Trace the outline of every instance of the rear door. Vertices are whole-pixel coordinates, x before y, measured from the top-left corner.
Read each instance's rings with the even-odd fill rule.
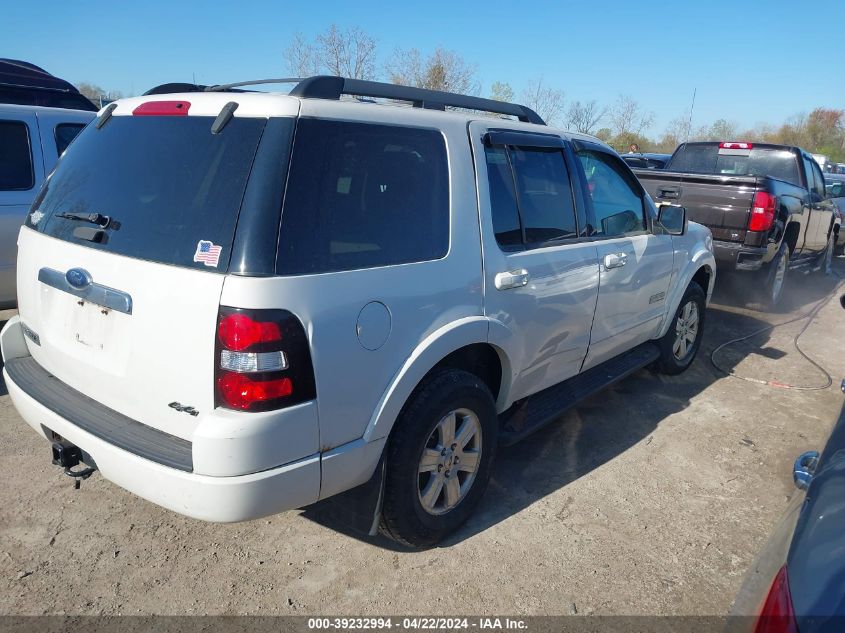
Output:
[[[811,167],[813,175],[813,186],[810,193],[811,205],[811,215],[815,229],[815,242],[819,251],[823,251],[827,247],[828,238],[833,222],[834,204],[829,197],[825,187],[824,177],[817,163],[811,161]]]
[[[590,329],[598,293],[599,271],[596,247],[587,237],[586,213],[581,203],[580,182],[574,177],[575,161],[570,149],[559,136],[492,129],[477,121],[470,128],[477,168],[484,260],[484,302],[486,315],[506,325],[517,341],[512,347],[521,351],[522,356],[512,360],[519,371],[513,383],[511,395],[515,401],[577,374],[587,351]]]
[[[18,233],[28,209],[44,176],[44,170],[35,114],[23,112],[13,114],[0,111],[0,308],[12,305],[15,301],[15,265],[17,250],[16,242]]]
[[[267,118],[235,117],[217,135],[210,132],[214,116],[124,116],[116,113],[100,129],[91,124],[71,144],[39,196],[21,232],[18,274],[20,319],[38,336],[29,341],[30,352],[39,364],[72,387],[124,415],[177,436],[189,438],[199,418],[183,414],[168,406],[172,401],[196,408],[201,416],[213,409],[215,327],[221,293],[248,178]]]
[[[674,252],[671,236],[652,234],[651,229],[651,207],[641,186],[625,164],[615,154],[593,143],[579,143],[576,149],[581,168],[579,172],[586,182],[589,220],[600,266],[600,278],[598,298],[588,354],[583,368],[589,368],[652,338],[656,333],[666,308],[666,296],[672,276]]]

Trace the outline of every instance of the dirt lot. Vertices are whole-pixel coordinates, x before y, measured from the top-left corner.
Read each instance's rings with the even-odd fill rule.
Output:
[[[400,551],[381,538],[361,539],[295,511],[247,524],[211,525],[180,517],[135,497],[95,475],[77,491],[49,460],[49,446],[18,417],[0,380],[0,454],[4,479],[0,492],[0,614],[140,614],[490,614],[721,614],[727,610],[749,564],[793,492],[790,467],[799,452],[822,446],[844,403],[838,385],[845,372],[845,316],[837,301],[829,301],[801,340],[803,348],[831,372],[835,384],[824,391],[792,391],[724,377],[710,365],[709,354],[720,343],[790,315],[765,316],[739,307],[723,282],[708,314],[703,348],[692,368],[682,376],[667,379],[643,370],[562,417],[561,421],[517,446],[501,451],[492,484],[473,520],[443,547],[423,552]],[[825,380],[791,346],[801,321],[732,347],[719,356],[721,363],[745,375],[809,385]],[[830,294],[838,279],[796,276],[788,287],[794,317]],[[0,313],[0,324],[13,313]]]

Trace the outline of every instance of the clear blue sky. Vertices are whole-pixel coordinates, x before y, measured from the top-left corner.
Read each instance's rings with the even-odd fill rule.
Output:
[[[477,66],[485,95],[494,80],[509,82],[519,94],[528,79],[537,78],[564,91],[568,100],[595,100],[607,105],[620,94],[630,95],[657,116],[649,135],[657,135],[669,121],[683,114],[697,88],[693,127],[724,117],[744,128],[763,121],[778,125],[791,115],[820,106],[845,108],[845,2],[841,0],[693,0],[486,1],[368,2],[356,0],[210,2],[147,0],[142,1],[14,2],[14,10],[7,9],[0,24],[0,55],[30,61],[74,83],[87,80],[108,89],[137,94],[159,83],[196,80],[202,84],[287,75],[284,52],[295,32],[314,35],[334,22],[340,27],[359,26],[377,38],[382,62],[398,47],[430,51],[439,45],[455,50]],[[836,57],[836,67],[825,60]]]

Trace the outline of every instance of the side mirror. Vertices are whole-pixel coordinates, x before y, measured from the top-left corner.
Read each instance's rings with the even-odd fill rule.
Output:
[[[660,206],[657,220],[659,225],[662,226],[666,233],[673,235],[683,235],[686,231],[687,226],[686,209],[683,207],[664,204]]]

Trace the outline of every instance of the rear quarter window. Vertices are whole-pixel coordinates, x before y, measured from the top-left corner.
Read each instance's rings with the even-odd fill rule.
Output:
[[[26,124],[20,121],[0,120],[0,191],[18,191],[31,189],[34,185],[34,178],[32,156],[28,128]]]
[[[57,125],[55,129],[55,138],[57,153],[57,155],[61,156],[71,142],[81,131],[85,126],[84,124],[72,123],[63,123]]]
[[[438,130],[303,118],[298,122],[282,216],[277,271],[281,274],[319,273],[376,267],[438,259],[446,255],[449,243],[449,196],[448,165],[444,138]]]

